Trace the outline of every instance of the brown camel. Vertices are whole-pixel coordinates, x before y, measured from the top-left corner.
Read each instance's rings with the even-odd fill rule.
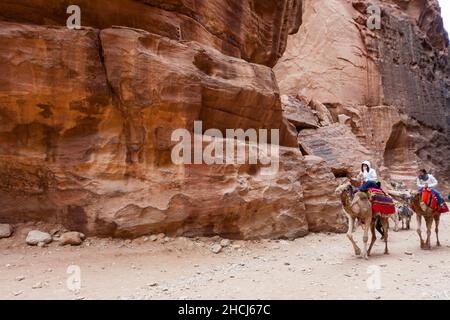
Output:
[[[373,245],[376,240],[375,226],[377,213],[373,213],[371,204],[366,194],[357,190],[355,191],[350,182],[340,185],[336,190],[336,193],[340,196],[344,209],[348,218],[349,223],[347,235],[353,246],[356,255],[360,255],[367,260],[370,255]],[[353,238],[353,234],[355,231],[355,221],[358,219],[362,224],[364,232],[363,239],[364,244],[362,254],[360,249]],[[378,213],[380,216],[381,221],[385,234],[384,238],[385,244],[385,254],[389,254],[388,247],[388,217]],[[372,235],[371,243],[367,250],[368,236],[369,228]]]
[[[421,201],[420,193],[416,193],[412,195],[411,201],[414,207],[416,213],[417,221],[417,232],[419,236],[421,249],[431,250],[430,238],[432,225],[434,219],[435,225],[435,230],[437,242],[437,246],[440,247],[441,245],[439,239],[439,225],[441,213],[432,209],[428,207],[425,203]],[[422,221],[422,216],[426,223],[427,233],[427,237],[426,241],[423,240],[422,235],[421,229]]]

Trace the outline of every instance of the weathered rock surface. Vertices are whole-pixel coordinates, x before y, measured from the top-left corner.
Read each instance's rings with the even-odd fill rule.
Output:
[[[292,96],[282,95],[282,102],[283,114],[285,118],[295,126],[297,130],[309,128],[317,128],[320,126],[319,117],[317,113],[303,101],[300,100]]]
[[[66,232],[62,234],[59,238],[59,241],[60,245],[80,245],[83,241],[85,239],[85,235],[83,233],[77,232],[71,231],[73,232]]]
[[[7,224],[0,224],[0,239],[3,238],[7,238],[11,236],[13,231],[13,229],[11,225]]]
[[[360,154],[360,145],[366,148],[383,178],[390,181],[404,182],[412,189],[418,169],[423,167],[434,172],[440,182],[440,188],[448,191],[450,172],[448,161],[450,144],[449,128],[450,120],[450,67],[448,49],[448,36],[444,29],[437,1],[433,0],[415,1],[384,0],[376,3],[382,8],[382,30],[371,30],[366,26],[369,1],[305,0],[303,23],[298,33],[290,36],[286,53],[274,68],[282,94],[300,96],[307,100],[317,99],[333,113],[333,121],[348,126],[360,143],[346,145],[346,153]],[[331,157],[320,145],[320,139],[311,138],[316,146],[316,153],[321,151],[326,159]],[[330,149],[339,147],[336,140],[330,143]],[[334,130],[319,128],[316,137],[320,137],[321,130]],[[314,135],[314,130],[310,132],[305,135]],[[359,156],[346,160],[353,161]]]
[[[382,30],[367,30],[366,0],[291,0],[245,1],[157,0],[75,1],[5,0],[0,6],[0,222],[45,221],[62,223],[67,230],[104,236],[127,237],[163,233],[169,236],[219,235],[228,238],[294,238],[315,231],[342,232],[346,223],[334,192],[337,179],[355,174],[363,160],[371,160],[385,179],[412,183],[418,167],[432,169],[442,184],[448,186],[450,149],[449,138],[450,116],[448,38],[443,28],[436,1],[382,1],[383,26]],[[176,143],[170,138],[175,129],[185,129],[192,134],[195,121],[202,121],[202,130],[219,129],[207,135],[220,135],[215,141],[222,145],[235,139],[223,137],[227,129],[279,129],[281,145],[277,170],[269,174],[263,164],[225,164],[217,160],[214,164],[174,164],[170,153]],[[65,29],[67,5],[80,5],[83,29],[74,30]],[[239,146],[254,147],[250,142],[240,142]],[[255,149],[263,153],[264,143]],[[269,139],[269,149],[277,142]],[[242,158],[250,158],[248,149]],[[196,146],[195,135],[190,147]]]
[[[0,20],[32,24],[65,26],[69,16],[66,12],[69,5],[79,5],[81,12],[81,25],[85,27],[93,27],[99,29],[109,28],[113,26],[123,26],[145,30],[171,39],[178,40],[196,41],[217,49],[228,55],[242,58],[248,61],[273,66],[286,48],[287,35],[297,31],[301,23],[302,0],[267,0],[263,1],[241,0],[224,1],[218,0],[172,0],[168,1],[154,0],[98,0],[94,1],[86,0],[53,0],[49,1],[35,0],[5,0],[0,3]]]
[[[336,178],[323,158],[312,156],[305,156],[305,174],[302,179],[304,187],[304,200],[306,211],[306,216],[308,223],[309,231],[314,232],[343,232],[347,231],[346,218],[342,210],[342,205],[335,192],[338,185]]]
[[[92,29],[73,31],[62,28],[51,28],[2,23],[0,56],[1,60],[0,101],[2,105],[1,148],[1,219],[11,221],[41,220],[61,223],[68,229],[90,234],[130,237],[159,232],[181,235],[204,235],[217,234],[238,238],[279,237],[295,237],[308,233],[300,184],[302,154],[296,148],[283,148],[280,173],[266,178],[256,165],[208,165],[174,166],[170,159],[171,142],[170,135],[173,129],[184,128],[192,131],[193,120],[203,120],[204,128],[281,128],[284,122],[277,86],[271,70],[264,66],[251,64],[239,59],[225,56],[214,50],[195,43],[182,43],[142,31],[120,28],[103,30],[100,34]],[[286,144],[296,146],[295,135]],[[38,45],[45,46],[46,51],[34,50]]]
[[[28,234],[26,238],[26,243],[30,245],[34,245],[47,244],[51,242],[52,238],[50,234],[36,230],[31,230]]]
[[[367,72],[367,59],[364,54],[364,44],[352,18],[355,11],[349,1],[335,0],[304,0],[304,8],[303,23],[298,33],[289,37],[288,45],[285,53],[274,69],[278,79],[281,93],[295,96],[301,95],[323,102],[321,103],[338,102],[352,104],[365,104],[369,90]]]
[[[267,128],[280,128],[281,145],[296,147],[295,137],[288,134],[287,128],[283,121],[278,87],[271,70],[264,66],[248,63],[240,59],[225,56],[218,52],[193,42],[189,43],[181,43],[141,31],[115,28],[102,31],[101,36],[106,72],[117,106],[125,116],[125,127],[128,146],[137,151],[128,150],[127,158],[132,161],[144,158],[149,159],[149,153],[145,148],[151,147],[162,150],[171,146],[169,139],[173,130],[180,128],[193,128],[193,120],[202,120],[204,130],[215,128],[220,130],[224,136],[228,128],[254,129]],[[155,140],[149,143],[149,139]]]
[[[318,157],[323,158],[336,176],[345,176],[357,173],[360,168],[361,161],[371,160],[372,155],[370,151],[364,147],[346,125],[336,123],[334,124],[316,129],[307,129],[300,131],[298,138],[299,143],[308,155],[312,155]]]

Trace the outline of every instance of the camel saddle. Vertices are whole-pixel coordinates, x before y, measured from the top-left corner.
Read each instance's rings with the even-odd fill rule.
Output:
[[[392,198],[385,193],[382,189],[373,188],[369,188],[367,192],[370,201],[372,205],[372,211],[375,213],[379,213],[383,215],[388,215],[395,214],[396,211],[395,204]]]
[[[427,188],[429,189],[424,189],[420,194],[420,198],[423,203],[424,203],[430,208],[436,212],[436,214],[440,214],[449,212],[449,209],[445,202],[445,201],[440,204],[438,203],[438,199],[431,189]]]

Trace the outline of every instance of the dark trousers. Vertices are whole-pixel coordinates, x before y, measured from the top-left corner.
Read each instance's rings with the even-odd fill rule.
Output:
[[[374,188],[378,189],[378,185],[375,181],[369,180],[363,184],[360,188],[359,190],[363,192],[367,191],[370,188]]]

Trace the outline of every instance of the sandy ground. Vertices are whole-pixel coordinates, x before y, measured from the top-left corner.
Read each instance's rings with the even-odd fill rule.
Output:
[[[28,227],[20,227],[12,238],[0,239],[0,299],[7,299],[450,299],[450,215],[445,215],[441,224],[441,237],[442,247],[436,249],[434,232],[432,236],[433,247],[431,251],[420,250],[414,222],[412,231],[390,232],[390,255],[383,255],[384,243],[377,241],[372,257],[367,261],[353,255],[350,243],[345,235],[327,234],[315,234],[293,241],[234,241],[217,255],[211,252],[210,247],[221,239],[191,239],[183,238],[151,240],[143,237],[133,241],[89,238],[81,247],[61,247],[55,242],[44,248],[27,246],[24,241]],[[68,289],[67,282],[73,283],[74,275],[66,273],[71,265],[78,265],[80,272],[81,290],[73,292]],[[362,230],[358,230],[356,237],[360,242]]]

